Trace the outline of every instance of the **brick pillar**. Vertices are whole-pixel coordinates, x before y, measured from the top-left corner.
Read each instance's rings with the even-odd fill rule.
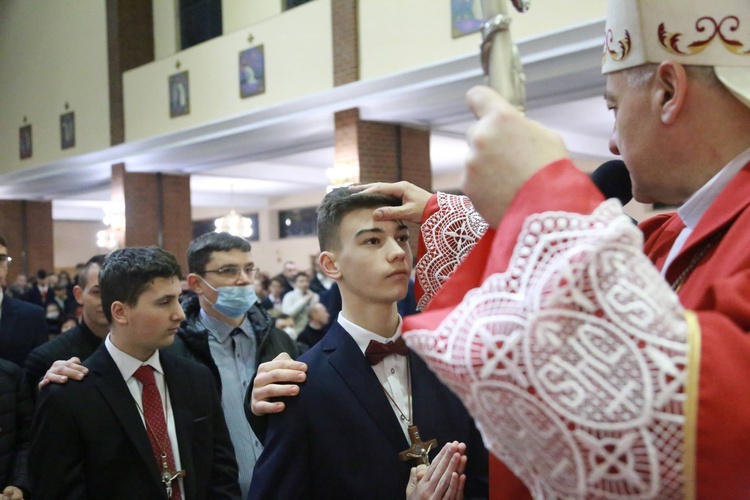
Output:
[[[339,86],[359,80],[359,44],[358,21],[358,0],[331,0],[332,16],[333,56],[334,85]]]
[[[9,254],[13,260],[8,272],[8,284],[12,283],[18,274],[35,275],[37,270],[44,269],[51,273],[54,269],[53,229],[52,218],[52,201],[0,200],[0,233],[6,240]]]
[[[190,197],[190,176],[127,172],[123,163],[112,166],[112,200],[114,205],[124,206],[125,218],[124,247],[158,245],[175,255],[183,269],[183,273],[187,274],[187,264],[186,251],[192,236],[191,202]]]
[[[111,144],[116,145],[125,142],[124,129],[124,110],[122,74],[126,71],[154,61],[153,13],[152,0],[106,0],[108,51],[108,65],[110,97],[110,124]]]
[[[360,182],[396,182],[402,180],[410,182],[427,190],[431,190],[432,182],[430,154],[430,130],[395,124],[360,120],[358,108],[335,113],[335,164],[358,166]],[[411,238],[415,252],[418,238]],[[416,228],[412,226],[412,232],[416,234]]]

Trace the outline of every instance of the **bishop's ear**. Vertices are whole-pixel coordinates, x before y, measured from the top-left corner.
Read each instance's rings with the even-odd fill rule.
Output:
[[[325,251],[320,254],[318,261],[320,268],[325,275],[329,278],[334,280],[338,280],[342,277],[336,260],[336,256],[333,252]]]
[[[655,91],[654,96],[655,104],[659,109],[661,121],[665,124],[669,125],[674,123],[677,119],[684,105],[688,89],[688,82],[686,70],[682,65],[673,61],[664,61],[658,66],[655,78]]]

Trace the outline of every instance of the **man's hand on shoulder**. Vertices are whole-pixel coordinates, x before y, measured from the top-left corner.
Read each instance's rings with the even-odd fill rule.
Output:
[[[6,486],[2,492],[2,500],[24,500],[24,495],[22,490],[14,486]]]
[[[409,481],[406,490],[407,500],[439,499],[452,500],[462,500],[466,478],[464,472],[467,460],[465,454],[466,444],[453,441],[445,445],[432,462],[430,466],[420,465],[411,469]]]
[[[41,389],[50,383],[61,384],[65,384],[69,379],[78,380],[82,380],[88,373],[88,368],[82,365],[79,357],[73,357],[67,360],[61,360],[55,361],[38,384],[38,388]]]
[[[288,353],[281,353],[271,361],[263,363],[259,366],[254,381],[251,399],[251,410],[254,415],[261,416],[272,413],[278,413],[284,410],[285,406],[283,402],[272,402],[270,399],[287,396],[296,396],[299,392],[299,383],[306,381],[307,364],[292,360]]]

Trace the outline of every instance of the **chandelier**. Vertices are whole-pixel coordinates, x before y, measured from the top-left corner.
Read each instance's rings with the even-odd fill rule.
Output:
[[[253,223],[252,219],[242,216],[232,209],[228,214],[215,220],[215,232],[227,232],[233,235],[247,238],[251,237],[254,233]]]
[[[359,180],[359,172],[357,166],[348,164],[334,164],[334,166],[326,170],[326,175],[328,180],[327,193],[338,187],[345,187],[358,182]]]
[[[119,204],[117,205],[112,204],[104,209],[105,214],[102,222],[109,227],[108,228],[97,232],[97,246],[108,251],[112,251],[118,249],[123,245],[124,241],[125,221],[126,222],[124,205]]]

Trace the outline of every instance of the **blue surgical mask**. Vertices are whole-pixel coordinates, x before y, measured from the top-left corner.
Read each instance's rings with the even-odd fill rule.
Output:
[[[218,293],[218,299],[213,305],[214,309],[220,313],[230,318],[237,318],[245,314],[258,300],[253,284],[249,284],[244,286],[225,286],[214,288],[204,280],[204,281],[210,288]]]

